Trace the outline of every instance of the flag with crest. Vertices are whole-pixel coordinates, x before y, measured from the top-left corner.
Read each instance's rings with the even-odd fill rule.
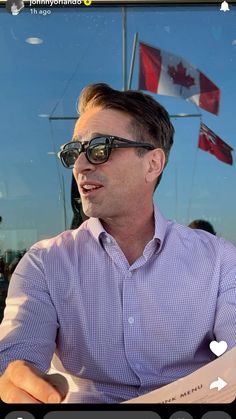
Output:
[[[226,143],[217,135],[204,124],[202,123],[201,122],[199,135],[198,146],[199,148],[212,154],[218,159],[224,162],[225,163],[232,165],[233,164],[233,160],[232,155],[233,148]]]

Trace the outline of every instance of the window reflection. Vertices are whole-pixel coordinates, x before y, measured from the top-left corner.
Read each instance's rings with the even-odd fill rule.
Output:
[[[75,204],[71,195],[72,173],[62,168],[56,157],[60,144],[65,143],[72,135],[78,95],[84,86],[93,82],[105,82],[118,89],[122,88],[123,81],[122,66],[122,7],[100,7],[60,9],[51,8],[50,17],[33,13],[25,7],[20,16],[13,19],[4,9],[0,9],[0,38],[2,61],[1,70],[1,93],[0,104],[2,119],[0,130],[1,134],[0,175],[0,214],[3,218],[0,228],[0,254],[7,264],[37,241],[55,235],[68,228],[73,228],[83,220],[80,210],[77,222],[73,222],[75,215]],[[235,74],[236,69],[235,50],[236,46],[235,23],[235,5],[231,6],[230,13],[220,13],[218,5],[208,6],[168,6],[126,7],[127,37],[127,74],[129,70],[134,34],[138,32],[140,40],[162,49],[184,57],[209,76],[221,89],[220,113],[217,117],[199,109],[181,98],[153,95],[172,113],[176,132],[174,147],[160,187],[155,194],[155,200],[167,216],[185,224],[194,219],[204,218],[213,223],[218,233],[236,244],[236,228],[234,220],[235,206],[234,188],[235,182],[235,168],[217,162],[210,154],[197,150],[200,117],[180,117],[180,114],[203,114],[204,122],[234,147],[235,136],[234,117],[234,99],[236,95]],[[135,90],[138,85],[138,53],[136,53],[132,86]],[[29,43],[25,41],[31,37],[42,39],[40,43]]]

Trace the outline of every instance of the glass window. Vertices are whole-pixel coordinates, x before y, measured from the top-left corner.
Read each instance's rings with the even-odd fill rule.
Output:
[[[18,16],[13,16],[2,7],[0,11],[1,88],[0,103],[1,118],[0,131],[0,213],[2,220],[0,227],[0,255],[7,253],[9,262],[15,257],[17,252],[22,251],[38,240],[55,235],[71,227],[73,215],[71,204],[71,171],[63,168],[55,155],[61,145],[71,139],[76,115],[77,96],[85,85],[96,82],[105,82],[118,89],[123,89],[123,57],[124,47],[122,37],[124,14],[122,6],[98,6],[69,8],[37,7],[24,7]],[[201,120],[224,141],[235,148],[236,50],[236,33],[235,29],[236,7],[231,5],[230,12],[222,13],[219,4],[198,6],[167,6],[155,4],[146,6],[126,6],[126,66],[128,79],[134,36],[137,31],[140,41],[182,57],[200,70],[221,89],[219,116],[212,114],[179,97],[152,94],[171,113],[176,132],[169,162],[154,198],[166,216],[186,225],[193,219],[203,218],[213,223],[216,232],[236,244],[235,202],[234,189],[236,182],[235,166],[224,163],[197,147]],[[139,56],[137,47],[131,89],[138,89]]]

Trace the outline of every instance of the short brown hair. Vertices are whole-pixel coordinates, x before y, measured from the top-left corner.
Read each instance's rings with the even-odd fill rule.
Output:
[[[155,147],[163,149],[166,159],[165,165],[167,164],[170,150],[173,143],[174,128],[170,120],[169,115],[165,108],[150,96],[139,91],[130,90],[126,91],[120,91],[113,89],[105,83],[98,83],[89,85],[83,89],[79,98],[78,109],[79,113],[82,114],[91,107],[99,106],[105,109],[114,109],[122,111],[131,117],[130,129],[134,135],[134,139],[137,141],[147,142],[153,144]],[[139,156],[143,156],[143,149],[138,150]],[[156,185],[157,186],[161,180],[162,174],[158,178]]]

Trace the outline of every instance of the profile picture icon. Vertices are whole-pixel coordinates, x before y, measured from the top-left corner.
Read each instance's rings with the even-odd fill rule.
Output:
[[[14,16],[19,14],[20,12],[24,7],[24,1],[22,0],[7,0],[6,3],[6,9],[10,14],[14,15]]]

